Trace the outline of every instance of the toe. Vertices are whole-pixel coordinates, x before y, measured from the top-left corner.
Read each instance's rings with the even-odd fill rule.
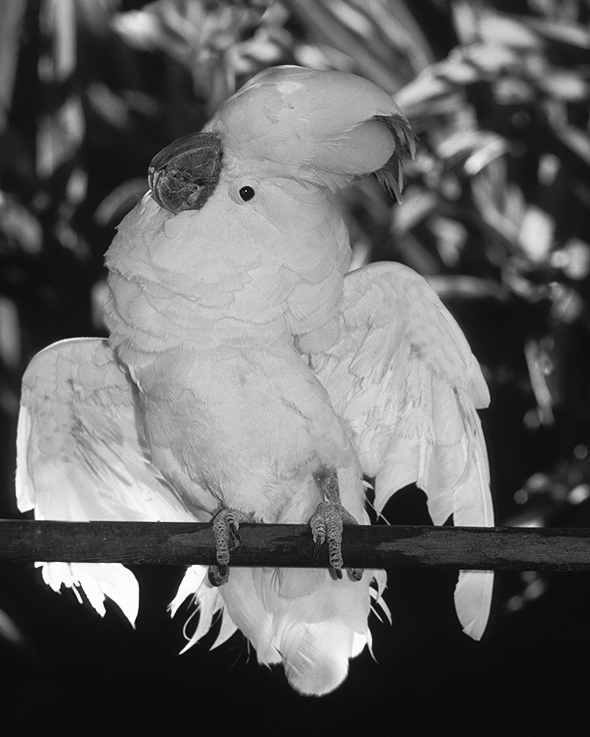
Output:
[[[228,582],[229,576],[229,569],[227,565],[210,565],[208,569],[208,579],[212,586],[218,587]]]

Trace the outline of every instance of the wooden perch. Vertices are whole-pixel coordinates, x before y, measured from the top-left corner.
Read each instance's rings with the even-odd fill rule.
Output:
[[[590,528],[465,528],[422,526],[359,526],[345,527],[342,549],[346,565],[350,567],[379,568],[457,568],[470,569],[579,571],[590,570]],[[213,535],[210,524],[122,522],[77,522],[0,520],[0,561],[24,562],[29,561],[110,562],[175,565],[208,564],[215,562]],[[278,525],[244,524],[240,527],[241,546],[232,552],[231,566],[327,567],[327,554],[324,545],[316,558],[309,528],[304,525]]]

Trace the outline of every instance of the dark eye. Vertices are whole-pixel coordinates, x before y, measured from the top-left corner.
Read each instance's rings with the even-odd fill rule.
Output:
[[[249,186],[245,186],[239,189],[239,194],[242,200],[246,202],[251,200],[255,196],[255,192],[253,188]]]

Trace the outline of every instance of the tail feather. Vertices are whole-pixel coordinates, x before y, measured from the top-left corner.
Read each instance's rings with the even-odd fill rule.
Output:
[[[60,591],[62,586],[72,589],[80,602],[83,602],[78,589],[83,591],[94,610],[102,617],[106,615],[105,599],[109,598],[116,603],[130,623],[134,628],[139,608],[139,586],[137,580],[132,572],[121,564],[111,563],[50,562],[41,564],[43,581],[56,592]]]
[[[354,632],[347,624],[325,621],[316,623],[299,622],[284,633],[280,643],[282,658],[286,675],[291,686],[301,694],[319,696],[329,693],[338,687],[345,679],[348,673],[349,658],[354,656]],[[364,648],[366,636],[362,646]]]
[[[221,627],[212,649],[222,644],[236,632],[237,628],[226,610],[219,588],[211,586],[207,578],[207,566],[193,565],[187,569],[176,594],[168,608],[173,618],[184,601],[190,597],[198,608],[190,616],[183,629],[187,642],[181,653],[185,652],[199,641],[209,630],[213,624],[216,615],[221,616]],[[194,632],[189,636],[187,632],[189,623],[196,614],[198,614],[198,622]]]
[[[370,606],[369,589],[371,574],[366,572],[361,582],[352,581],[345,577],[341,580],[334,580],[328,571],[317,569],[290,569],[288,576],[277,576],[274,569],[242,569],[233,572],[223,591],[223,597],[231,617],[253,644],[261,664],[271,664],[282,661],[289,682],[300,693],[308,695],[322,695],[335,689],[347,676],[349,659],[359,654],[367,643],[368,621]],[[257,609],[262,609],[267,618],[263,619]],[[305,592],[301,595],[293,596],[294,591]]]
[[[170,607],[174,615],[182,601],[191,594],[199,607],[200,621],[185,650],[197,642],[208,630],[216,613],[220,611],[223,618],[220,632],[214,647],[221,643],[238,628],[251,641],[261,665],[283,664],[289,683],[299,692],[306,695],[321,695],[331,692],[343,682],[348,672],[349,659],[358,656],[370,641],[368,618],[372,597],[378,604],[385,584],[385,573],[366,571],[360,583],[349,579],[335,580],[325,569],[272,569],[233,568],[228,583],[217,589],[210,586],[205,576],[188,573]],[[377,591],[369,590],[373,575],[377,580]]]

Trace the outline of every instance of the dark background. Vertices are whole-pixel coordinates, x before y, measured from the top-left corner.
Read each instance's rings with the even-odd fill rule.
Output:
[[[489,447],[497,522],[502,525],[587,526],[590,512],[589,432],[590,138],[588,134],[590,38],[588,2],[455,2],[436,0],[363,2],[359,0],[251,2],[72,0],[4,0],[0,10],[0,518],[18,518],[13,496],[14,442],[21,372],[37,350],[62,337],[104,334],[100,315],[104,278],[102,259],[119,221],[146,189],[145,174],[153,154],[176,137],[197,130],[233,89],[267,65],[291,63],[350,71],[366,76],[397,97],[420,139],[419,152],[409,171],[404,205],[396,206],[370,179],[342,194],[342,207],[352,232],[357,263],[386,258],[404,262],[429,278],[466,332],[490,385],[493,405],[481,415]],[[390,571],[386,595],[394,625],[374,623],[373,659],[367,651],[352,663],[349,679],[335,694],[319,699],[300,698],[287,687],[282,671],[261,669],[240,634],[214,652],[207,651],[215,636],[181,656],[183,610],[172,623],[165,611],[183,571],[164,567],[134,569],[142,585],[142,603],[135,632],[113,606],[103,621],[68,591],[59,597],[44,586],[32,565],[1,564],[0,573],[0,725],[5,735],[96,733],[234,732],[322,734],[333,729],[419,734],[445,729],[458,733],[577,734],[587,729],[588,657],[590,653],[590,579],[586,574],[498,574],[491,622],[481,644],[462,635],[452,607],[453,572]],[[407,489],[391,502],[385,514],[392,523],[426,523],[421,493]]]

